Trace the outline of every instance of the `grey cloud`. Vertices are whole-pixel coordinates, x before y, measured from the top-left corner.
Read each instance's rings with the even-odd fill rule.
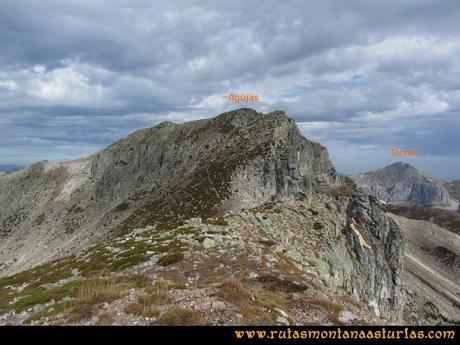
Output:
[[[164,119],[179,121],[214,115],[238,106],[226,102],[225,97],[231,92],[260,94],[262,102],[254,106],[261,111],[284,109],[300,123],[309,122],[303,129],[305,134],[332,147],[339,170],[351,170],[354,161],[357,169],[375,163],[376,150],[384,150],[388,145],[417,146],[428,158],[419,157],[419,164],[434,168],[444,165],[438,160],[460,158],[456,148],[458,144],[460,97],[458,76],[460,71],[460,40],[457,21],[460,16],[460,3],[455,0],[371,1],[236,1],[228,2],[175,0],[167,2],[135,0],[127,1],[6,1],[0,3],[0,135],[0,163],[21,163],[44,159],[69,159],[99,149],[135,129],[153,125]],[[339,146],[358,152],[361,158],[347,161],[336,154]],[[321,123],[323,128],[314,127],[311,123]]]

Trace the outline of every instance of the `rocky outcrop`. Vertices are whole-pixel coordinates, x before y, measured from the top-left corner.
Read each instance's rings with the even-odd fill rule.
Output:
[[[352,289],[358,291],[358,295],[367,297],[369,299],[375,298],[383,313],[395,320],[399,320],[403,314],[400,307],[404,302],[404,297],[402,281],[404,246],[404,241],[401,231],[394,221],[386,215],[375,198],[361,195],[350,202],[347,209],[347,225],[345,229],[346,237],[351,248],[356,256],[358,263],[355,268],[360,277],[351,281],[354,285]]]
[[[457,209],[459,205],[459,200],[452,196],[446,187],[445,183],[420,171],[406,163],[398,162],[384,168],[360,174],[352,177],[364,193],[372,195],[385,202],[390,204],[415,205],[452,209]]]

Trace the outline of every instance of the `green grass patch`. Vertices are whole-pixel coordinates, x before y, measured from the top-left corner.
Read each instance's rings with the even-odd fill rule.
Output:
[[[146,275],[140,274],[132,274],[134,275],[123,276],[119,278],[120,282],[123,282],[128,284],[137,288],[144,288],[152,286],[153,282],[151,278]]]
[[[209,218],[204,221],[204,223],[213,225],[222,226],[227,226],[228,224],[228,222],[222,217],[218,217],[220,218]]]
[[[82,281],[75,281],[66,284],[60,287],[55,288],[46,290],[38,291],[30,295],[26,295],[14,304],[14,308],[17,314],[21,312],[36,304],[44,304],[52,300],[59,301],[66,297],[76,297],[77,289],[82,283]]]
[[[145,255],[140,254],[136,254],[128,257],[125,257],[119,260],[114,261],[112,265],[110,266],[112,271],[117,271],[125,269],[139,264],[145,262],[149,260],[149,257]]]
[[[182,253],[172,253],[174,254],[169,254],[162,257],[157,261],[158,264],[162,266],[166,266],[179,262],[183,260],[184,256]]]
[[[156,305],[163,305],[167,304],[171,302],[171,299],[169,295],[163,292],[159,292],[155,293],[142,295],[138,297],[138,302],[145,305],[155,304]]]
[[[316,230],[320,230],[324,228],[324,225],[320,222],[314,222],[313,227]]]
[[[45,317],[49,317],[60,314],[65,314],[70,313],[73,309],[75,307],[76,303],[75,301],[68,301],[61,303],[57,303],[45,309],[44,311],[36,313],[28,318],[22,323],[26,324],[30,324],[32,321],[36,321],[41,319]]]
[[[195,234],[200,232],[200,229],[193,227],[181,227],[176,229],[173,231],[177,234]]]
[[[113,207],[113,212],[122,212],[129,209],[130,204],[126,202],[124,202],[118,205],[114,208]]]
[[[202,325],[206,324],[206,320],[202,317],[198,311],[189,309],[178,308],[174,308],[165,313],[159,318],[158,323],[161,325],[171,325],[171,326],[175,325],[179,326],[180,325]]]

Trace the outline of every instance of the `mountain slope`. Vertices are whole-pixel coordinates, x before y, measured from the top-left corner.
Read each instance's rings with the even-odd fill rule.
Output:
[[[214,119],[190,122],[178,125],[165,122],[152,128],[138,131],[90,157],[66,163],[39,162],[26,169],[0,178],[0,230],[2,238],[0,249],[1,274],[12,273],[66,254],[76,253],[85,246],[147,225],[174,226],[191,217],[207,218],[233,210],[256,206],[266,202],[293,197],[309,197],[320,182],[335,184],[339,179],[329,159],[325,148],[302,137],[294,123],[282,111],[263,115],[249,108],[222,114]]]
[[[318,322],[322,324],[384,324],[400,320],[404,298],[402,292],[402,236],[395,223],[388,219],[373,199],[341,197],[320,194],[308,199],[282,201],[212,219],[191,218],[178,227],[166,230],[153,227],[138,229],[130,234],[92,246],[75,256],[69,256],[12,276],[0,278],[0,323],[38,322],[43,324],[92,324],[99,323],[132,324],[165,324],[169,310],[194,310],[196,319],[182,322],[202,322],[212,324],[301,324]],[[87,302],[85,290],[90,289],[92,294],[100,288],[104,291],[110,286],[111,296],[101,292],[96,300]],[[144,309],[137,310],[139,303],[151,305],[154,310]]]
[[[420,171],[406,163],[398,162],[384,168],[368,172],[353,176],[352,178],[365,193],[375,196],[386,203],[406,205],[416,205],[452,209],[457,209],[460,202],[451,195],[443,182]]]
[[[428,221],[456,234],[460,234],[460,212],[456,211],[437,208],[431,208],[422,206],[414,205],[410,206],[404,205],[395,205],[387,204],[383,206],[387,211],[400,216],[411,219],[416,220]]]
[[[410,318],[414,309],[422,310],[430,317],[437,318],[441,317],[452,320],[460,320],[460,236],[444,229],[430,222],[413,220],[398,216],[392,214],[392,217],[403,231],[405,236],[405,284],[408,294],[410,303],[406,306],[406,317]],[[420,316],[417,312],[413,319],[414,323]],[[430,303],[426,301],[437,301]]]

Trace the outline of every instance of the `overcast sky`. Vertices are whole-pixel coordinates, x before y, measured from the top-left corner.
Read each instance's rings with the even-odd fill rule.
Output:
[[[150,127],[164,120],[179,122],[213,116],[245,105],[263,112],[285,110],[298,124],[305,136],[326,146],[339,172],[349,174],[381,167],[398,160],[390,155],[390,148],[418,150],[418,156],[402,159],[445,180],[460,176],[460,0],[364,1],[238,1],[175,1],[107,0],[49,1],[0,0],[0,164],[28,164],[41,160],[66,160],[88,155],[139,128]],[[260,95],[259,104],[234,105],[226,100],[229,93]]]

